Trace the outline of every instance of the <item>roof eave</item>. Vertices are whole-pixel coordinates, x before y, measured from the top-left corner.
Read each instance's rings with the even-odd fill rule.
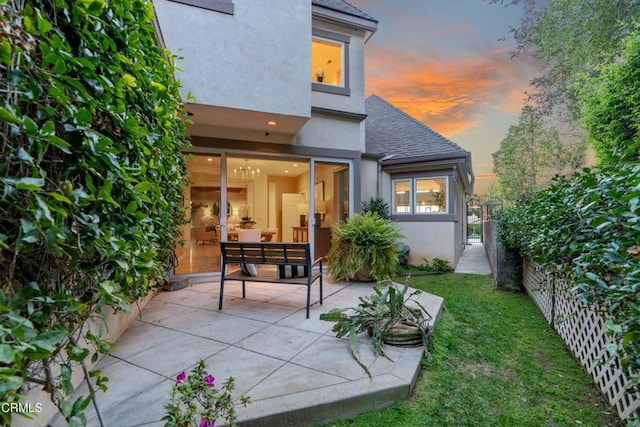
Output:
[[[373,19],[367,19],[355,16],[339,11],[338,11],[314,4],[312,7],[312,17],[318,19],[334,23],[341,25],[345,25],[364,31],[365,35],[365,44],[369,39],[377,30],[377,21]]]

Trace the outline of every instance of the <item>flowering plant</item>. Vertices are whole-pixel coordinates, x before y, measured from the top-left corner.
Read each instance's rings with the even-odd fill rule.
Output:
[[[175,427],[187,427],[191,426],[206,427],[214,427],[217,419],[224,419],[226,426],[237,426],[237,418],[231,394],[235,387],[235,381],[233,377],[227,378],[220,388],[215,388],[215,378],[206,372],[204,361],[200,360],[188,376],[183,370],[176,378],[176,384],[172,387],[171,402],[165,406],[167,415],[162,419],[166,421],[166,426]],[[245,407],[249,402],[249,397],[242,395],[239,402]]]

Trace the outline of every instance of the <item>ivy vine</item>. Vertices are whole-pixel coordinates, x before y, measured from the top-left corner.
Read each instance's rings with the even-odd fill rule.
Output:
[[[526,202],[499,213],[499,236],[509,246],[517,249],[555,275],[570,279],[577,285],[571,291],[586,303],[604,312],[609,320],[608,331],[615,341],[606,348],[610,354],[620,358],[623,369],[630,373],[632,388],[640,385],[640,277],[640,163],[604,166],[597,170],[586,169],[570,179],[558,179],[549,189],[538,192]]]
[[[101,337],[100,320],[105,309],[127,310],[129,304],[148,294],[154,285],[166,279],[166,266],[184,218],[182,199],[186,173],[182,149],[187,142],[177,81],[174,77],[174,57],[160,47],[154,33],[152,3],[139,0],[0,0],[0,131],[2,146],[0,153],[0,290],[0,401],[18,401],[30,387],[37,386],[46,390],[70,425],[81,423],[94,391],[71,402],[71,374],[80,365],[83,369],[111,347]],[[106,388],[104,376],[84,370],[97,388]],[[9,414],[0,413],[0,420],[10,422]]]

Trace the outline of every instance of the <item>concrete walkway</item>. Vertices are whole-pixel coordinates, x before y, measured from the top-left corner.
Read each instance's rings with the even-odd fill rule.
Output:
[[[483,247],[482,243],[473,243],[466,246],[460,259],[455,269],[455,273],[486,275],[492,274],[484,247]]]
[[[225,297],[223,311],[217,311],[219,280],[193,285],[179,291],[159,293],[143,310],[141,315],[121,337],[112,353],[101,360],[99,366],[109,378],[108,391],[97,396],[106,426],[163,426],[164,405],[168,403],[171,389],[179,372],[190,370],[200,359],[205,360],[207,371],[214,376],[218,385],[231,375],[236,379],[235,398],[243,394],[250,396],[252,403],[238,409],[239,421],[246,426],[309,426],[385,407],[409,396],[419,373],[423,348],[385,347],[392,360],[374,356],[366,336],[361,336],[361,358],[373,374],[371,381],[352,358],[348,339],[338,339],[331,331],[333,324],[319,320],[319,315],[332,309],[358,305],[359,297],[372,294],[372,283],[333,283],[325,277],[324,305],[312,305],[310,319],[305,318],[306,289],[302,286],[256,283],[247,283],[247,299],[241,299],[241,283],[225,283]],[[442,306],[442,298],[424,293],[418,298],[436,321]],[[86,411],[89,426],[98,425],[93,408]],[[312,300],[319,300],[318,285],[313,285]],[[59,418],[52,421],[51,427],[67,425]],[[81,385],[78,393],[86,395],[86,385]]]

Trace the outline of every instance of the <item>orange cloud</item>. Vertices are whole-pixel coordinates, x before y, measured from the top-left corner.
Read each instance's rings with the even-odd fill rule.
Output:
[[[500,50],[481,52],[471,58],[442,58],[437,53],[421,52],[400,52],[381,46],[371,45],[367,47],[366,60],[366,94],[374,93],[384,98],[413,117],[446,136],[457,134],[482,123],[481,109],[494,108],[510,114],[517,114],[522,107],[525,95],[518,88],[526,88],[528,81],[527,73],[523,72],[524,65],[518,61],[511,61],[507,53]]]

